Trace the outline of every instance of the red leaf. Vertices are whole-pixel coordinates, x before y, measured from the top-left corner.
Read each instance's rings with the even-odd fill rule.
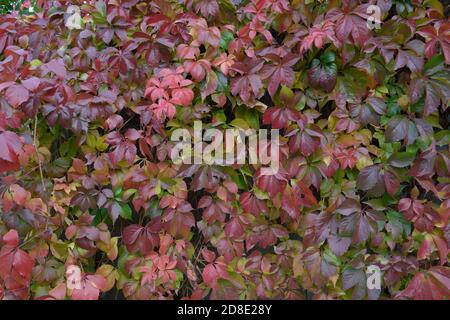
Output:
[[[394,196],[396,193],[400,185],[400,182],[397,176],[394,172],[386,170],[384,173],[384,176],[383,176],[386,189],[389,195]]]
[[[446,64],[450,64],[450,23],[445,21],[440,21],[433,26],[429,25],[421,28],[417,31],[417,33],[427,39],[425,50],[425,56],[430,60],[436,53],[436,44],[439,43],[442,51],[444,55]]]
[[[6,234],[4,235],[3,240],[6,244],[0,249],[0,278],[5,282],[7,289],[11,290],[24,288],[28,287],[31,278],[34,265],[34,259],[27,253],[19,248],[19,238],[16,230],[11,230]]]
[[[280,129],[288,127],[290,121],[295,121],[300,119],[300,115],[299,112],[290,108],[283,108],[271,107],[266,110],[263,116],[263,124],[271,124],[273,129]]]
[[[416,300],[442,300],[450,298],[450,268],[436,266],[431,268],[426,272],[417,272],[415,275],[406,288],[406,289],[399,293],[397,297],[407,297]]]
[[[321,89],[328,93],[332,91],[335,86],[337,82],[337,66],[335,62],[335,54],[332,52],[328,52],[321,55],[320,58],[313,59],[311,66],[308,70],[308,81],[314,88]]]
[[[18,234],[16,230],[10,230],[10,231],[6,233],[3,237],[3,241],[7,244],[5,245],[13,248],[17,247],[19,244],[19,239]]]
[[[50,72],[54,73],[57,77],[61,79],[65,79],[67,75],[65,64],[63,60],[64,59],[59,58],[55,59],[54,59],[47,63],[41,66],[44,75],[48,74]]]
[[[426,235],[424,240],[420,246],[417,252],[417,259],[420,260],[426,259],[431,253],[432,249],[432,240],[431,236],[427,235]]]
[[[170,102],[174,104],[185,106],[189,106],[194,98],[194,94],[192,90],[188,88],[181,88],[177,89],[174,89],[171,94],[172,96]]]
[[[19,107],[22,103],[26,102],[29,98],[29,92],[23,85],[19,84],[14,84],[7,89],[5,93],[6,98],[9,103],[15,108]]]
[[[152,251],[155,247],[159,245],[159,232],[161,228],[161,225],[158,220],[155,220],[144,227],[136,224],[128,226],[123,230],[123,241],[125,245],[130,252],[135,252],[139,251],[144,255]]]
[[[231,86],[231,93],[234,95],[239,95],[244,102],[248,104],[254,102],[255,98],[261,97],[263,93],[263,84],[260,76],[258,73],[263,66],[264,62],[260,60],[256,59],[248,59],[242,62],[238,62],[234,63],[230,69],[235,71],[243,75],[236,77],[231,80],[230,88]]]
[[[317,199],[316,198],[313,193],[310,189],[304,182],[300,181],[299,181],[295,187],[293,188],[302,195],[302,200],[301,202],[305,205],[309,207],[318,205]]]
[[[114,114],[107,119],[106,122],[107,125],[109,130],[113,130],[123,125],[123,118],[119,115]]]
[[[194,7],[197,13],[200,11],[201,14],[205,17],[216,16],[219,12],[219,5],[217,1],[215,0],[200,0],[196,2],[195,3]]]
[[[166,116],[167,118],[172,119],[176,113],[176,109],[174,105],[163,99],[159,99],[157,103],[152,104],[150,107],[153,111],[157,119],[162,120],[164,120]]]
[[[441,221],[441,217],[433,208],[431,203],[424,203],[424,201],[418,200],[412,200],[407,198],[405,199],[401,199],[398,206],[399,210],[404,214],[406,219],[413,222],[416,229],[422,232],[432,232],[434,225]]]
[[[0,173],[11,170],[17,170],[19,167],[19,162],[18,155],[20,151],[21,153],[22,147],[22,142],[20,138],[16,133],[9,131],[5,131],[0,133]]]
[[[81,282],[81,289],[74,289],[72,293],[72,300],[98,300],[100,292],[107,286],[107,282],[104,277],[96,274],[97,275],[90,275],[84,276]]]
[[[357,179],[357,185],[356,183],[357,188],[366,191],[371,192],[376,195],[381,195],[385,190],[385,185],[381,171],[381,165],[374,165],[363,168],[360,172]]]
[[[300,215],[300,211],[301,207],[300,199],[298,199],[292,188],[288,186],[284,191],[282,197],[282,206],[283,210],[285,210],[292,219],[297,219]]]
[[[335,36],[335,32],[334,31],[335,27],[334,23],[328,20],[326,20],[322,23],[317,24],[310,28],[308,33],[301,43],[300,48],[300,52],[303,53],[310,49],[314,46],[320,50],[325,44],[327,40],[332,41],[337,48],[339,46],[339,42]]]
[[[216,288],[217,286],[217,281],[220,279],[224,279],[228,278],[228,274],[226,270],[227,266],[227,265],[222,262],[218,261],[220,262],[212,263],[206,265],[202,272],[202,277],[206,285],[207,285],[212,288]]]
[[[288,54],[281,58],[270,53],[269,57],[275,56],[272,64],[266,64],[261,71],[261,75],[263,79],[268,79],[268,92],[273,98],[277,90],[280,85],[284,85],[289,87],[293,85],[295,78],[295,74],[292,67],[299,59],[299,57],[292,54]]]
[[[232,239],[241,237],[245,232],[245,227],[242,220],[238,217],[233,217],[226,223],[225,228],[225,234]]]
[[[13,195],[13,199],[18,205],[23,206],[24,206],[26,202],[28,197],[28,193],[25,189],[20,186],[16,184],[15,184],[11,186],[10,189]]]
[[[449,251],[446,241],[440,237],[436,235],[432,235],[433,240],[436,247],[437,248],[440,260],[440,264],[443,265],[449,261],[447,259]]]
[[[216,257],[216,256],[214,252],[205,248],[204,247],[201,251],[203,258],[209,263],[213,263]]]
[[[264,201],[259,199],[250,192],[245,192],[240,195],[239,201],[240,200],[241,205],[245,212],[247,212],[251,213],[256,216],[259,216],[260,213],[266,213],[268,212],[268,208]]]
[[[370,36],[370,30],[367,26],[367,10],[368,4],[364,4],[352,9],[345,5],[341,8],[332,9],[332,10],[328,12],[326,18],[334,22],[336,27],[336,36],[341,42],[354,44],[353,43],[363,46]]]
[[[336,209],[336,211],[345,216],[348,216],[361,210],[361,206],[358,200],[352,199],[348,198],[350,199],[343,200],[345,201]]]
[[[268,192],[271,198],[275,197],[279,192],[283,192],[287,185],[287,175],[284,170],[280,168],[277,174],[269,175],[263,175],[257,174],[257,180],[256,185],[261,189]]]

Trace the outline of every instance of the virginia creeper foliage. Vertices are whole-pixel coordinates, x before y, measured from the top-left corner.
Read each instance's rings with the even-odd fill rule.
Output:
[[[34,14],[0,14],[0,299],[448,299],[450,295],[450,271],[448,260],[450,241],[450,160],[449,156],[450,24],[442,2],[415,0],[291,0],[107,0],[99,1],[36,1]],[[207,127],[281,130],[280,169],[276,175],[261,175],[261,166],[246,164],[223,166],[201,164],[175,165],[169,156],[174,144],[169,137],[176,128],[191,128],[198,119]],[[366,268],[373,264],[382,270],[381,290],[366,288]],[[81,271],[81,288],[68,287],[66,269],[77,265]],[[380,7],[380,27],[368,28],[370,4]],[[80,10],[67,11],[72,4]]]

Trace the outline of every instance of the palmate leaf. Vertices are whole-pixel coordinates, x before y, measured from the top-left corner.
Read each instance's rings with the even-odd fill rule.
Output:
[[[367,20],[368,16],[367,12],[368,4],[362,4],[354,8],[354,1],[345,1],[344,2],[341,8],[336,8],[329,11],[326,16],[326,18],[336,23],[336,36],[341,42],[354,43],[363,46],[365,42],[369,39],[371,31],[367,26]]]
[[[201,13],[203,16],[208,17],[212,17],[216,16],[219,12],[219,4],[217,0],[198,0],[194,2],[194,7],[196,11]]]
[[[329,237],[327,241],[329,245],[331,251],[337,256],[341,256],[347,252],[352,240],[350,237],[332,236],[330,237]]]
[[[387,141],[398,141],[405,140],[408,145],[414,143],[416,138],[417,138],[418,134],[415,124],[411,121],[405,116],[398,115],[400,116],[395,116],[390,119],[386,128],[385,133]]]
[[[379,295],[380,295],[381,291],[380,289],[368,289],[366,284],[367,280],[365,270],[361,268],[357,269],[349,267],[345,269],[342,276],[342,289],[351,291],[352,299],[363,299],[367,295],[368,299],[374,300],[378,299]]]
[[[425,64],[423,73],[417,75],[417,77],[413,78],[410,83],[409,92],[412,102],[417,102],[420,98],[424,97],[423,114],[427,116],[434,112],[441,106],[443,110],[446,110],[450,96],[450,73],[444,64],[444,61],[442,55],[438,56],[435,56]]]
[[[329,255],[326,255],[314,248],[310,248],[294,259],[293,269],[294,275],[302,277],[306,286],[312,290],[317,287],[322,287],[326,285],[337,272],[337,267]]]
[[[275,174],[271,175],[262,175],[259,169],[256,175],[257,177],[256,184],[261,190],[268,192],[271,197],[275,196],[279,193],[285,190],[288,182],[287,179],[287,174],[284,169],[280,168],[279,172]]]
[[[323,47],[327,41],[327,40],[333,42],[338,48],[339,42],[335,35],[335,25],[330,21],[326,20],[324,23],[318,24],[309,29],[307,35],[302,39],[300,47],[300,52],[303,53],[312,48],[313,46],[319,49]],[[306,30],[301,30],[298,34],[306,33]],[[294,39],[299,38],[296,36],[294,36]]]
[[[291,137],[289,141],[289,150],[292,152],[300,151],[304,156],[309,156],[319,148],[321,144],[321,140],[322,134],[319,128],[311,126],[311,128],[307,128],[302,131],[296,132],[292,132],[293,136],[291,136],[291,133],[289,134]]]
[[[5,244],[0,251],[0,277],[6,285],[6,288],[10,290],[15,290],[22,295],[22,299],[26,299],[28,296],[28,288],[31,280],[33,268],[35,261],[28,253],[19,248],[19,238],[17,230],[12,229],[2,237]]]
[[[422,70],[424,63],[423,55],[424,45],[420,40],[413,40],[405,44],[404,49],[399,49],[395,60],[395,64],[394,69],[397,70],[406,66],[413,72],[419,72]]]
[[[295,78],[295,74],[292,68],[299,59],[299,57],[293,54],[289,54],[283,57],[279,57],[273,54],[270,54],[265,56],[273,62],[270,64],[266,64],[261,71],[262,78],[268,80],[268,92],[273,98],[277,90],[280,85],[284,85],[289,87],[293,85]]]
[[[210,0],[38,1],[35,13],[24,16],[28,1],[14,14],[0,14],[0,299],[103,299],[113,296],[139,300],[180,299],[449,299],[448,247],[450,236],[450,168],[448,124],[449,82],[449,24],[442,4],[438,0],[416,1],[405,0],[387,1]],[[263,175],[266,164],[246,162],[220,165],[174,163],[171,156],[178,141],[172,141],[172,133],[181,128],[183,138],[198,136],[194,123],[201,120],[203,129],[242,129],[247,136],[259,129],[277,130],[279,134],[279,172]],[[367,290],[368,266],[377,264],[382,272],[381,290]],[[72,265],[80,267],[81,289],[69,289],[65,272]],[[381,29],[370,23],[372,8],[381,9]],[[258,141],[257,151],[267,154],[269,144]],[[209,140],[190,147],[206,150]]]
[[[29,91],[23,85],[19,84],[13,84],[7,88],[5,92],[5,96],[7,100],[12,106],[16,108],[18,107],[29,99]]]
[[[389,210],[387,213],[388,222],[386,226],[387,230],[388,228],[392,235],[393,240],[397,240],[400,236],[404,235],[407,236],[410,234],[411,230],[411,223],[406,220],[401,213],[397,212],[398,211]]]
[[[342,220],[339,226],[339,232],[344,236],[350,236],[353,244],[358,244],[366,242],[368,240],[369,236],[372,232],[372,228],[371,227],[370,222],[366,214],[359,212],[346,217]]]
[[[287,108],[283,108],[271,107],[266,110],[263,116],[263,124],[270,124],[274,129],[278,129],[287,128],[291,121],[295,121],[300,119],[300,115],[298,111],[288,107]]]
[[[357,117],[363,125],[371,124],[377,126],[375,125],[379,125],[380,117],[386,113],[386,105],[383,99],[375,97],[369,97],[364,104],[360,104],[352,105],[351,113],[353,117]]]
[[[161,223],[159,219],[155,219],[144,227],[135,224],[127,226],[123,231],[123,241],[125,245],[130,252],[139,252],[143,254],[147,254],[151,252],[155,247],[159,245],[159,238],[158,234],[162,227]]]
[[[427,39],[425,50],[425,54],[428,59],[430,59],[435,55],[436,51],[437,43],[439,43],[442,52],[445,58],[446,64],[450,64],[450,23],[446,22],[440,23],[435,26],[431,26],[429,25],[421,28],[416,32]]]
[[[71,296],[73,300],[98,300],[100,292],[105,290],[107,286],[107,282],[104,276],[96,274],[82,276],[81,285],[79,289],[78,288],[74,289]]]
[[[11,170],[17,170],[19,167],[19,161],[18,156],[22,149],[23,144],[20,138],[16,133],[9,131],[0,132],[0,173]]]
[[[260,60],[256,59],[247,59],[242,62],[237,62],[230,68],[234,70],[242,75],[232,79],[230,85],[231,93],[234,95],[239,95],[242,100],[246,103],[250,103],[254,101],[255,98],[261,98],[263,91],[263,85],[261,77],[259,73],[263,66],[264,62]]]
[[[427,271],[417,272],[409,283],[405,290],[399,293],[397,297],[408,297],[417,300],[434,300],[432,299],[440,300],[449,299],[450,295],[450,268],[441,266],[434,266]]]
[[[336,85],[332,93],[331,92],[331,97],[336,101],[337,106],[344,106],[347,102],[354,103],[359,103],[365,95],[367,95],[370,89],[376,87],[376,82],[374,76],[363,69],[355,67],[347,67],[341,71],[337,77],[336,81]]]
[[[414,144],[418,138],[428,141],[430,137],[433,133],[433,129],[431,125],[427,122],[420,118],[407,117],[403,115],[394,115],[389,121],[386,127],[385,135],[387,143],[388,142],[404,141],[407,146]]]
[[[387,168],[383,168],[382,165],[374,165],[363,168],[358,176],[356,186],[360,189],[368,192],[372,195],[376,196],[380,196],[386,191],[389,195],[393,196],[397,191],[400,185],[400,181],[396,172]]]

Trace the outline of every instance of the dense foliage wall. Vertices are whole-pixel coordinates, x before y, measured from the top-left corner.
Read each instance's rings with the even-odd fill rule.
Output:
[[[450,298],[450,270],[448,265],[450,197],[449,102],[450,25],[441,2],[434,0],[357,1],[341,0],[188,0],[172,1],[158,0],[60,1],[34,1],[36,10],[24,16],[14,13],[0,15],[0,299],[86,299],[109,298],[146,299],[176,298],[303,299],[388,299],[397,298],[430,299]],[[194,120],[202,120],[204,127],[281,129],[281,167],[277,175],[261,176],[259,165],[209,166],[205,164],[175,165],[169,157],[171,132],[177,128],[192,128]],[[381,290],[366,287],[367,266],[376,265],[382,270]],[[81,287],[68,287],[68,270],[75,265],[80,270]],[[370,3],[378,7],[381,23],[378,27],[371,16]]]

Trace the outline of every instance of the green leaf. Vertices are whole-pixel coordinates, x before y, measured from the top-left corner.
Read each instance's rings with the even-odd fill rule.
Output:
[[[404,233],[406,237],[407,236],[411,233],[411,223],[405,219],[401,213],[396,211],[390,210],[387,213],[388,223],[387,228],[389,228],[392,234],[393,239],[395,240]]]
[[[216,73],[218,82],[216,91],[221,92],[225,92],[229,91],[228,78],[221,72],[217,71]]]
[[[222,32],[221,35],[220,43],[219,44],[221,48],[225,51],[227,50],[230,42],[234,39],[234,35],[230,31],[226,30]]]
[[[145,211],[144,216],[153,218],[156,217],[161,216],[161,215],[163,211],[159,206],[159,204],[160,200],[156,197],[153,197],[150,201],[150,205],[148,209],[148,210]]]
[[[60,154],[62,157],[66,157],[73,158],[74,156],[77,152],[77,146],[75,138],[74,139],[73,137],[62,143],[59,149]]]
[[[355,102],[359,100],[366,92],[369,86],[370,82],[371,75],[357,68],[353,67],[350,67],[343,70],[341,76],[340,74],[337,80],[336,90],[345,97],[347,101],[351,102]]]
[[[336,266],[339,266],[341,264],[340,261],[337,256],[333,253],[327,248],[324,252],[324,256],[323,254],[324,259],[331,263],[332,264]]]
[[[326,92],[331,92],[336,85],[337,77],[337,66],[335,62],[335,56],[334,52],[330,51],[321,55],[319,59],[314,59],[308,71],[308,80],[311,85],[312,86],[318,89],[322,89]]]
[[[43,64],[39,59],[35,59],[31,61],[30,64],[33,68],[35,68],[39,67]]]
[[[114,197],[119,200],[121,200],[123,195],[123,191],[122,187],[118,187],[118,188],[114,190]]]
[[[230,124],[231,126],[245,130],[249,129],[249,127],[248,123],[244,120],[240,118],[236,118],[232,120]]]
[[[257,110],[255,109],[251,109],[241,106],[240,106],[236,108],[236,112],[235,114],[236,118],[240,118],[244,120],[248,125],[251,128],[255,129],[259,129],[260,121],[260,117],[261,113]],[[247,128],[242,127],[242,128],[247,129]]]
[[[224,167],[223,169],[225,173],[227,173],[236,184],[237,185],[239,189],[244,190],[248,188],[248,186],[246,180],[243,175],[237,172],[233,169],[230,167]]]
[[[435,138],[437,145],[442,146],[449,145],[450,143],[450,130],[442,130],[435,134]]]
[[[102,209],[94,210],[93,211],[95,215],[94,219],[92,223],[95,227],[96,226],[100,223],[104,221],[108,216],[109,218],[108,211],[108,210],[104,208],[100,208]]]
[[[403,168],[408,166],[411,165],[415,158],[416,153],[414,152],[396,152],[391,155],[391,156],[388,161],[391,166],[398,168]]]
[[[221,109],[219,110],[214,112],[214,116],[218,124],[225,123],[226,123],[227,119],[226,115],[225,114],[223,109]]]
[[[435,55],[429,60],[425,63],[424,68],[424,73],[428,75],[430,75],[436,73],[437,71],[441,71],[444,67],[444,59],[443,55]]]
[[[332,51],[328,51],[321,55],[320,59],[323,64],[329,64],[333,62],[335,62],[336,58],[335,53]]]
[[[437,11],[443,16],[444,16],[444,8],[442,3],[438,0],[426,0],[425,2],[424,0],[424,5],[430,6],[431,7]]]
[[[128,220],[132,220],[132,212],[131,207],[127,204],[122,204],[121,207],[122,211],[121,209],[120,216],[123,218]]]

